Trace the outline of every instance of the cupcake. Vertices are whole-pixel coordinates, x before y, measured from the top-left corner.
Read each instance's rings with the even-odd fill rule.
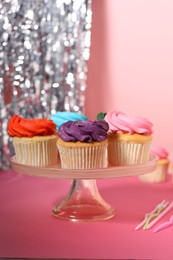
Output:
[[[108,141],[107,137],[108,125],[104,120],[97,120],[93,121],[87,120],[82,120],[78,121],[69,121],[61,125],[59,129],[59,137],[57,141],[58,151],[59,149],[61,163],[61,167],[65,169],[84,169],[103,168],[107,167],[108,162],[107,157],[107,149]]]
[[[153,154],[157,159],[157,166],[155,170],[153,172],[138,176],[141,181],[148,182],[152,183],[157,182],[157,183],[166,181],[167,177],[169,164],[169,160],[168,158],[169,154],[166,150],[165,148],[158,146],[155,146],[151,147],[151,154]]]
[[[56,125],[56,130],[58,130],[60,126],[64,123],[68,121],[73,121],[84,120],[88,120],[88,118],[82,114],[80,113],[64,111],[60,111],[56,113],[51,115],[50,118]]]
[[[26,119],[21,117],[17,115],[13,115],[9,121],[8,126],[8,135],[12,138],[12,142],[14,147],[16,160],[19,163],[27,165],[36,166],[43,166],[52,165],[57,163],[57,149],[56,144],[57,140],[57,136],[55,135],[56,131],[56,126],[52,120],[42,119]]]
[[[108,142],[108,160],[110,165],[117,166],[123,166],[139,164],[145,163],[149,161],[150,153],[150,148],[152,140],[152,123],[145,118],[137,116],[130,117],[123,113],[114,111],[109,111],[106,115],[104,119],[109,125]]]
[[[102,119],[100,120],[104,119],[105,115],[106,117],[106,113],[102,112],[101,112],[97,114],[97,119],[99,120]]]
[[[57,136],[58,134],[58,130],[62,124],[68,121],[73,121],[84,120],[88,120],[88,118],[82,114],[81,113],[73,112],[63,111],[59,111],[56,113],[51,115],[50,118],[56,125]],[[58,155],[58,161],[60,161],[60,158],[59,151],[57,151]]]

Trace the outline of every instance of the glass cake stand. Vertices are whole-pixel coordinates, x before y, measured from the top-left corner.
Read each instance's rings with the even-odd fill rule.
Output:
[[[137,165],[116,167],[110,166],[106,168],[97,169],[83,170],[62,169],[59,164],[51,166],[43,167],[30,166],[22,164],[16,163],[15,157],[11,158],[11,166],[13,170],[19,173],[41,177],[54,178],[72,179],[72,184],[70,189],[68,193],[64,199],[57,205],[52,209],[52,215],[56,217],[61,219],[68,220],[76,222],[87,221],[98,221],[107,220],[115,216],[115,209],[108,203],[104,200],[100,194],[97,186],[96,179],[107,179],[141,175],[147,173],[152,172],[156,167],[156,158],[150,155],[150,159],[148,163]]]

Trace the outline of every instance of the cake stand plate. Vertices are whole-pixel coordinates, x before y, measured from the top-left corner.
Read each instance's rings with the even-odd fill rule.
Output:
[[[58,218],[77,222],[82,221],[100,221],[109,219],[115,216],[115,209],[108,203],[104,200],[100,194],[97,186],[96,179],[107,179],[141,175],[147,173],[154,171],[156,168],[156,158],[150,155],[150,160],[144,164],[128,166],[116,167],[110,166],[106,168],[97,169],[83,170],[62,169],[60,164],[55,165],[48,167],[41,167],[31,166],[20,164],[16,162],[15,157],[11,158],[11,166],[13,170],[19,173],[41,177],[54,178],[73,179],[72,184],[70,190],[65,198],[57,205],[52,209],[52,215]]]

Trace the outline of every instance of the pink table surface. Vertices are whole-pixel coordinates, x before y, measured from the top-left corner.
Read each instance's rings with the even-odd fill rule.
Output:
[[[143,218],[145,213],[151,210],[160,202],[164,199],[171,201],[173,200],[173,186],[170,176],[166,182],[161,184],[148,184],[140,182],[137,177],[130,177],[97,181],[100,192],[105,200],[115,207],[116,211],[116,216],[109,220],[101,222],[86,222],[76,223],[58,219],[51,215],[51,208],[66,195],[71,184],[70,180],[33,177],[8,171],[4,171],[0,173],[0,257],[25,258],[46,258],[109,259],[173,259],[173,227],[164,230],[158,233],[152,233],[153,229],[146,231],[135,231],[134,228]],[[168,220],[173,211],[172,209],[159,223]]]

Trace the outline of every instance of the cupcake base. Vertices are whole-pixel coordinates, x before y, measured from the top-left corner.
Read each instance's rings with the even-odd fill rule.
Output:
[[[106,168],[108,164],[107,155],[107,147],[108,143],[107,139],[101,142],[88,143],[76,142],[77,143],[71,142],[64,142],[62,139],[58,138],[57,144],[60,156],[61,163],[61,167],[64,169],[89,169],[102,168]]]
[[[58,160],[58,153],[56,144],[57,140],[57,136],[36,136],[31,138],[23,137],[24,138],[14,137],[12,140],[14,147],[17,162],[22,164],[34,166],[44,166],[56,164]]]
[[[158,160],[156,169],[155,170],[155,171],[142,175],[139,176],[139,179],[144,182],[153,183],[165,182],[167,178],[169,164],[169,160],[167,159],[161,159],[159,160]]]
[[[150,147],[152,138],[151,136],[147,136],[136,134],[125,134],[113,133],[108,136],[108,160],[110,165],[117,166],[125,166],[139,164],[145,163],[149,161],[150,151]]]

